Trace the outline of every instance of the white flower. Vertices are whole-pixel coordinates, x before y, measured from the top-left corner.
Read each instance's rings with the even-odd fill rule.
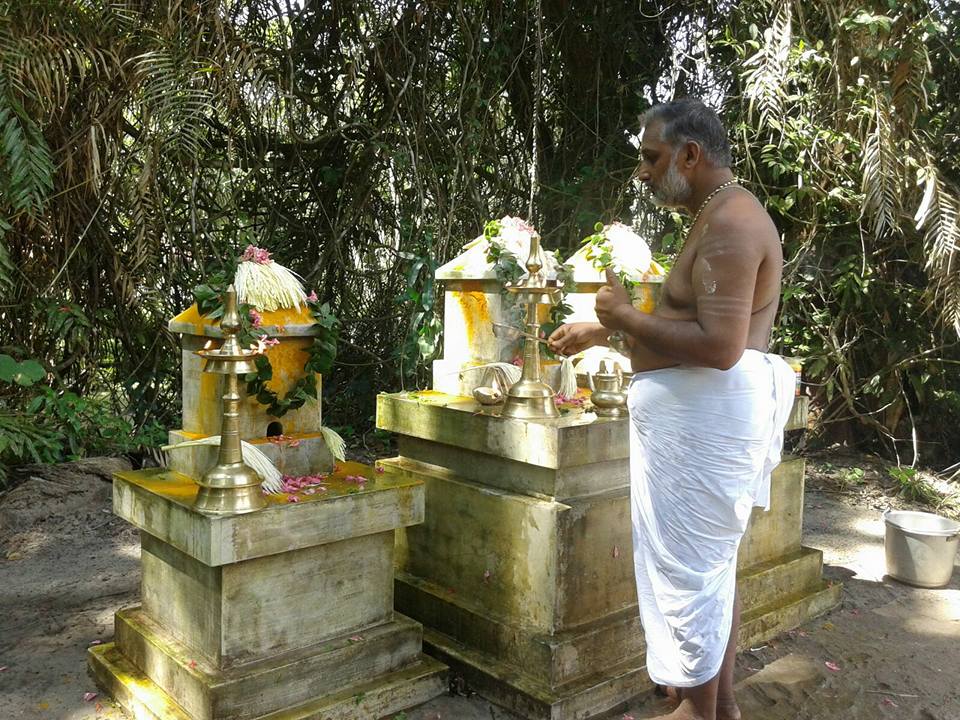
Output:
[[[538,235],[534,227],[520,218],[505,215],[500,221],[500,233],[498,237],[492,239],[503,251],[511,254],[522,268],[524,267],[530,253],[530,247],[533,237]],[[561,264],[553,251],[546,251],[540,246],[540,260],[544,273],[549,277],[555,276]]]
[[[646,242],[628,226],[622,223],[616,222],[604,227],[602,234],[606,241],[605,245],[610,254],[614,271],[625,274],[629,280],[639,282],[644,280],[644,275],[651,269],[652,254]]]

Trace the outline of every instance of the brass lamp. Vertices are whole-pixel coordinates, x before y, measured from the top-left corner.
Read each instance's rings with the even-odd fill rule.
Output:
[[[515,294],[518,302],[526,305],[526,324],[522,374],[520,380],[508,389],[502,416],[521,419],[555,418],[560,415],[555,403],[555,391],[542,380],[539,347],[539,326],[537,310],[540,305],[555,306],[559,300],[560,291],[558,287],[548,285],[541,270],[539,237],[535,235],[531,239],[530,254],[526,262],[528,276],[515,284],[505,286],[509,292]]]
[[[259,475],[243,461],[239,430],[240,397],[239,392],[239,375],[257,371],[253,358],[259,354],[256,350],[246,350],[241,347],[237,335],[241,327],[235,290],[232,284],[225,293],[224,312],[220,325],[224,338],[223,344],[218,349],[202,349],[196,353],[205,360],[204,372],[224,375],[224,390],[222,398],[222,418],[219,451],[217,464],[198,481],[200,488],[194,503],[194,509],[207,514],[222,515],[247,513],[266,507],[266,501],[261,491]]]

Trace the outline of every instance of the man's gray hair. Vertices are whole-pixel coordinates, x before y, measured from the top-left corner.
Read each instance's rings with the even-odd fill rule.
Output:
[[[716,167],[730,167],[732,163],[732,155],[726,129],[716,113],[697,98],[683,98],[671,102],[653,106],[642,115],[641,124],[645,128],[654,121],[661,123],[662,133],[662,141],[676,148],[689,141],[697,142],[708,160]]]

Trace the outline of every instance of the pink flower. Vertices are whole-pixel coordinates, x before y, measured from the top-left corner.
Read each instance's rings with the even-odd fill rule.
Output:
[[[270,348],[279,344],[279,339],[269,337],[265,336],[257,337],[256,345],[252,345],[250,349],[259,354],[263,354]]]
[[[259,328],[262,324],[262,315],[256,310],[251,308],[249,311],[249,316],[251,324],[254,328]]]
[[[375,468],[375,472],[377,472],[379,474],[383,474],[385,471],[384,467],[380,466],[378,466]]]
[[[259,248],[252,245],[248,245],[241,258],[241,261],[246,262],[255,262],[259,264],[266,264],[272,262],[271,257],[271,253],[265,249]]]
[[[317,302],[318,298],[318,297],[316,293],[314,289],[306,298],[308,302]]]

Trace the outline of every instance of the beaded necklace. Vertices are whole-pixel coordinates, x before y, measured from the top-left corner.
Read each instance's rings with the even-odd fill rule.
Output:
[[[738,182],[736,177],[719,185],[711,192],[707,196],[702,202],[694,215],[689,227],[691,229],[695,226],[705,208],[714,197],[723,190],[734,185]],[[678,256],[683,249],[689,234],[689,230],[677,251]]]

